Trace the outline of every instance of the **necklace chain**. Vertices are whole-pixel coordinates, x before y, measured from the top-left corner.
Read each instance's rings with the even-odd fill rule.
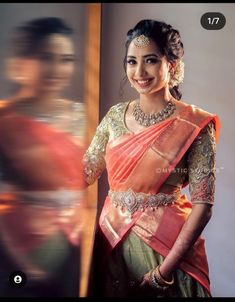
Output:
[[[19,104],[19,108],[20,112],[21,110],[25,113],[38,120],[43,121],[55,121],[64,116],[64,108],[60,100],[56,100],[56,105],[53,111],[49,112],[37,112],[37,110],[33,109],[33,108],[30,103],[25,103]]]
[[[150,126],[155,124],[166,119],[171,116],[174,112],[176,108],[175,104],[171,101],[169,100],[164,108],[159,112],[152,114],[148,114],[144,112],[143,111],[140,106],[140,103],[138,102],[135,103],[132,114],[137,122],[141,125],[146,126]]]

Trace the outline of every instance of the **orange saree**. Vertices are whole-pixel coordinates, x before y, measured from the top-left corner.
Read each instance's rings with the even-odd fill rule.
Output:
[[[192,205],[185,196],[180,194],[180,190],[174,187],[164,185],[166,181],[200,132],[209,122],[214,121],[216,128],[216,139],[219,135],[219,120],[217,116],[190,105],[186,105],[183,111],[176,117],[171,118],[133,134],[122,135],[115,139],[108,141],[106,149],[105,158],[111,194],[106,198],[99,221],[100,229],[107,240],[111,249],[115,248],[131,230],[154,250],[163,256],[167,255],[174,243],[183,225],[191,211]],[[208,273],[208,267],[203,238],[199,237],[190,252],[179,267],[185,271],[203,285],[210,294],[210,289]],[[138,195],[150,197],[160,193],[165,199],[168,194],[173,194],[178,197],[171,203],[164,202],[158,207],[154,202],[147,207],[141,201],[142,211],[138,206]],[[113,196],[118,196],[120,208],[115,201]],[[125,192],[124,196],[119,194]]]
[[[53,264],[57,269],[68,251],[68,246],[79,246],[80,241],[82,218],[82,206],[84,184],[82,174],[83,168],[82,163],[83,147],[73,141],[69,133],[59,131],[51,125],[41,122],[30,117],[7,109],[3,109],[0,118],[0,155],[4,177],[1,181],[0,202],[0,241],[9,257],[15,262],[15,267],[24,271],[29,277],[36,275],[38,279],[51,277]],[[51,263],[47,262],[49,258]]]

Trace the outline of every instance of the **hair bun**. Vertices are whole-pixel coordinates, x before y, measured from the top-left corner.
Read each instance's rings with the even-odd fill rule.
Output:
[[[127,36],[131,36],[133,33],[133,29],[131,29],[127,32]]]

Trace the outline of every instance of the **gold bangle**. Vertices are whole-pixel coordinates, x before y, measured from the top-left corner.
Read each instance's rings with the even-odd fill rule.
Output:
[[[150,271],[150,285],[154,288],[162,290],[166,290],[168,287],[169,286],[165,286],[159,283],[155,276],[155,269],[154,269]]]
[[[159,269],[160,265],[159,264],[156,268],[157,275],[155,272],[155,274],[156,278],[161,282],[166,285],[168,285],[168,286],[173,284],[174,282],[174,277],[172,274],[172,280],[170,281],[165,280],[161,274]]]

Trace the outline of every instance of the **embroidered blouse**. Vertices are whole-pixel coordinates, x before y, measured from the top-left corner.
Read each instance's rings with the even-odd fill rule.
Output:
[[[199,134],[191,145],[187,152],[167,179],[165,183],[182,188],[189,181],[189,190],[191,198],[191,202],[194,204],[199,203],[206,203],[213,204],[214,200],[216,169],[215,158],[216,154],[215,131],[213,122],[209,122]],[[106,167],[105,158],[106,146],[109,141],[131,132],[125,127],[124,116],[127,106],[129,102],[123,102],[116,105],[112,106],[99,125],[91,143],[84,156],[85,172],[85,179],[88,184],[92,184],[99,178]]]

